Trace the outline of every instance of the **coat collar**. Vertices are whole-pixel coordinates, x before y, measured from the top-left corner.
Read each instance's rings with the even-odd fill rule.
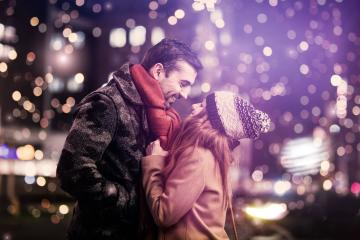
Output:
[[[113,78],[115,81],[119,89],[126,98],[133,103],[137,105],[144,105],[138,92],[134,84],[130,71],[131,64],[129,63],[125,63],[125,64],[121,66],[119,70],[113,73]]]

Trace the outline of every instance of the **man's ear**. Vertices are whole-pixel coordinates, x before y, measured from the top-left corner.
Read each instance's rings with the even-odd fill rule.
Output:
[[[157,63],[152,67],[150,68],[149,72],[152,76],[154,78],[157,80],[159,80],[160,75],[164,73],[164,68],[163,64],[159,63]]]

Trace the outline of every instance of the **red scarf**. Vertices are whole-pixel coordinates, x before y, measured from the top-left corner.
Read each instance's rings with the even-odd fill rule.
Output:
[[[146,107],[147,117],[151,133],[154,137],[159,138],[162,147],[167,150],[168,148],[168,142],[171,138],[180,125],[180,117],[177,112],[173,108],[165,109],[165,99],[159,84],[157,80],[152,77],[141,64],[134,64],[130,69],[131,75],[142,100]]]

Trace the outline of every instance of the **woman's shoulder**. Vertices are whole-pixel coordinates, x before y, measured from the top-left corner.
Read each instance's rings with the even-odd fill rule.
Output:
[[[184,150],[182,155],[187,158],[194,158],[199,160],[200,161],[205,160],[214,159],[214,156],[210,149],[205,148],[203,147],[198,146],[194,147],[190,147]]]

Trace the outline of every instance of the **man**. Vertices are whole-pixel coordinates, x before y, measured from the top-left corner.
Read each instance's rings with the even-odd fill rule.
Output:
[[[68,135],[58,164],[57,173],[62,188],[73,196],[77,200],[68,232],[68,239],[134,239],[138,238],[139,214],[138,205],[140,169],[140,160],[144,153],[147,143],[155,138],[160,138],[164,147],[171,135],[179,124],[179,118],[175,110],[170,107],[178,98],[187,98],[198,72],[202,67],[200,62],[194,53],[185,44],[175,40],[164,39],[146,52],[141,64],[133,65],[126,64],[113,74],[113,78],[104,86],[87,95],[79,104],[76,110],[73,124]]]

